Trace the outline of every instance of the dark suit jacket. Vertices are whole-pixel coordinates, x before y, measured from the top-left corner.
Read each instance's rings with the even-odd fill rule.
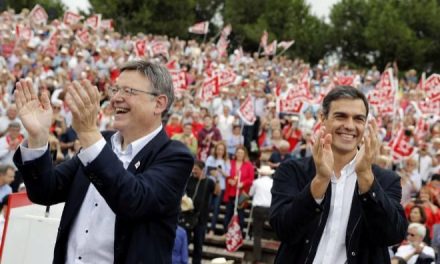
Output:
[[[312,263],[328,218],[331,196],[331,183],[328,188],[321,204],[317,204],[310,191],[310,184],[316,173],[313,157],[300,160],[290,160],[282,164],[275,173],[272,191],[272,198],[270,222],[282,242],[276,258],[275,263]],[[393,172],[374,165],[372,169],[375,179],[371,189],[367,193],[359,195],[357,183],[354,192],[346,234],[346,242],[347,262],[351,264],[390,263],[390,260],[387,247],[401,242],[405,236],[407,228],[407,222],[403,209],[400,204],[401,192],[400,178]]]
[[[65,263],[68,238],[73,222],[78,213],[87,191],[91,182],[96,188],[116,215],[114,250],[114,263],[171,263],[171,258],[181,198],[183,194],[185,185],[192,170],[194,160],[188,149],[180,142],[170,140],[163,129],[159,134],[146,145],[134,158],[126,170],[121,162],[112,150],[109,140],[112,133],[108,132],[102,133],[108,142],[95,160],[84,167],[77,156],[53,168],[49,150],[40,158],[23,164],[20,150],[15,153],[14,162],[22,174],[25,182],[30,200],[37,204],[48,205],[65,202],[64,210],[62,215],[55,246],[53,263]]]

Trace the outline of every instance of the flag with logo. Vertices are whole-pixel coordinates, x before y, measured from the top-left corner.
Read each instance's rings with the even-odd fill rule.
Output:
[[[35,24],[46,24],[48,19],[48,17],[47,13],[43,7],[38,4],[34,6],[34,7],[29,14],[30,20]]]
[[[155,42],[151,43],[150,48],[152,57],[157,57],[155,56],[162,55],[168,57],[169,55],[168,51],[169,47],[169,43],[168,43],[164,41],[153,41]]]
[[[86,26],[91,28],[95,30],[97,30],[99,28],[101,20],[102,15],[100,14],[94,14],[87,18],[84,23],[85,25]]]
[[[234,252],[238,250],[243,244],[243,238],[239,222],[238,212],[235,212],[231,219],[230,223],[228,224],[226,236],[226,248],[228,252]]]
[[[424,86],[424,92],[425,90],[427,100],[433,102],[440,102],[440,75],[438,74],[433,74],[425,81]]]
[[[218,75],[219,77],[219,86],[221,87],[225,87],[230,85],[233,84],[236,79],[236,75],[232,69],[228,68],[229,69],[218,70],[214,71],[213,75]]]
[[[215,76],[211,77],[205,77],[202,87],[201,92],[201,98],[206,101],[209,101],[213,99],[214,97],[219,95],[219,78],[218,76]]]
[[[394,103],[397,89],[395,84],[393,75],[392,68],[390,68],[383,72],[379,81],[376,85],[375,89],[371,90],[367,96],[371,106],[375,108],[378,113],[385,114],[394,114]]]
[[[204,21],[194,24],[194,25],[189,27],[188,30],[191,33],[195,34],[199,34],[203,35],[208,33],[209,29],[209,21]]]
[[[349,76],[343,76],[341,75],[336,77],[336,81],[337,85],[344,86],[353,86],[354,82],[354,77],[353,75]]]
[[[45,54],[50,56],[53,57],[57,54],[57,39],[60,31],[56,30],[50,35],[49,40],[46,47],[44,51]]]
[[[135,42],[135,51],[136,57],[141,57],[145,56],[146,44],[146,40],[142,39],[140,39]]]
[[[101,29],[106,30],[112,31],[114,28],[114,23],[112,19],[103,19],[102,21],[101,19],[100,27]]]
[[[256,119],[255,110],[251,95],[249,93],[248,95],[241,105],[240,106],[237,112],[237,113],[243,122],[247,125],[252,125],[255,123]]]
[[[64,13],[63,22],[64,24],[69,26],[74,25],[80,22],[81,18],[81,16],[71,11],[67,11]]]
[[[414,153],[415,149],[410,143],[408,138],[405,136],[404,132],[404,128],[401,128],[398,132],[395,138],[391,140],[387,145],[391,147],[393,155],[393,160],[398,161],[409,157]]]
[[[78,30],[75,35],[76,39],[83,45],[85,45],[89,43],[90,39],[90,35],[88,30],[86,29],[88,28],[83,28],[79,30]]]
[[[18,39],[25,40],[29,40],[31,39],[33,35],[33,31],[32,30],[29,26],[24,25],[20,25],[18,24],[17,23],[15,32],[16,34],[16,38]]]
[[[292,40],[290,41],[283,41],[279,42],[277,46],[280,48],[284,48],[282,49],[286,50],[291,47],[294,43],[296,41]]]
[[[269,56],[270,55],[274,55],[276,54],[277,46],[277,42],[275,39],[272,43],[266,46],[265,46],[264,50],[264,54]]]
[[[186,74],[184,71],[178,70],[169,70],[170,74],[172,78],[174,90],[176,92],[180,92],[184,90],[187,90],[188,86],[186,80]]]

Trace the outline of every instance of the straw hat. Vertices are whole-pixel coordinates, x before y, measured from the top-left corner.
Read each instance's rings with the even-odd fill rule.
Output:
[[[220,258],[215,258],[211,260],[211,264],[232,264],[235,262],[232,260],[226,260],[226,259],[222,257]]]
[[[275,171],[276,170],[273,170],[270,166],[264,165],[259,168],[261,169],[257,169],[258,173],[261,175],[268,176],[272,175]]]

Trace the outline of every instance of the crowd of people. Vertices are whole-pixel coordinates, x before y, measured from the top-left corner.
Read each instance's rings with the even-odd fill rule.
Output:
[[[255,261],[261,260],[258,243],[261,236],[261,223],[268,219],[271,201],[270,188],[263,188],[271,185],[270,175],[286,160],[294,160],[312,156],[312,139],[321,121],[319,104],[309,102],[296,112],[281,112],[278,100],[287,94],[289,89],[300,82],[302,73],[306,72],[310,78],[308,92],[316,98],[339,76],[353,77],[352,85],[367,95],[381,79],[381,72],[374,66],[369,69],[352,69],[342,65],[330,65],[323,60],[315,65],[310,65],[300,59],[291,59],[281,56],[262,56],[237,49],[229,55],[222,54],[213,42],[201,43],[193,39],[186,40],[144,33],[122,35],[112,30],[89,29],[90,39],[86,44],[74,36],[78,28],[53,23],[32,26],[33,36],[29,39],[16,38],[15,29],[16,23],[28,23],[28,10],[16,14],[11,10],[1,13],[0,46],[0,165],[15,168],[12,158],[17,147],[28,135],[17,115],[15,93],[17,80],[30,79],[38,96],[48,91],[53,112],[49,141],[51,155],[56,164],[73,158],[82,147],[72,126],[73,118],[65,99],[68,85],[73,81],[88,80],[99,89],[100,109],[96,124],[101,131],[113,129],[114,121],[110,98],[121,66],[137,58],[136,41],[145,40],[149,43],[159,41],[167,44],[167,54],[146,53],[141,57],[167,65],[170,70],[184,73],[184,89],[176,90],[176,98],[168,116],[164,117],[163,124],[168,137],[184,143],[197,161],[187,187],[187,195],[195,199],[195,207],[201,211],[198,226],[186,232],[194,234],[188,238],[194,243],[193,262],[199,264],[202,257],[201,249],[206,233],[214,236],[221,203],[226,204],[225,233],[239,197],[238,213],[241,227],[245,231],[244,217],[247,196],[254,195],[254,235],[257,241]],[[440,248],[440,234],[436,225],[440,224],[440,112],[426,117],[411,104],[423,98],[423,91],[417,88],[419,80],[416,70],[396,73],[399,83],[397,115],[374,113],[380,121],[379,128],[380,151],[375,162],[380,167],[396,171],[401,178],[402,201],[409,223],[407,239],[392,252],[395,263],[415,263],[418,256],[434,257]],[[201,94],[205,77],[217,70],[229,70],[236,74],[233,81],[219,88],[218,95],[205,101]],[[403,129],[409,147],[415,147],[411,156],[396,158],[389,143],[397,135],[397,126]],[[252,124],[245,123],[237,113],[248,95],[252,97],[256,121]],[[1,180],[0,199],[19,188],[6,187],[12,180]],[[46,53],[52,33],[57,30],[57,48],[54,54]],[[419,134],[418,123],[422,119],[428,128]],[[0,174],[10,174],[7,169],[1,169]],[[16,177],[16,187],[21,183],[20,177]],[[213,213],[211,217],[207,214],[210,209]]]

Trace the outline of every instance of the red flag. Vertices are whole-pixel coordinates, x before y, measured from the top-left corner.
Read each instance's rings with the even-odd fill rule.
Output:
[[[440,112],[440,101],[435,102],[431,100],[425,99],[424,101],[420,101],[417,103],[417,107],[423,114],[428,115],[438,115]]]
[[[438,74],[432,74],[426,81],[424,85],[424,90],[426,93],[426,97],[429,101],[436,102],[440,102],[440,75]]]
[[[214,75],[218,75],[219,77],[219,85],[220,87],[224,87],[230,85],[235,82],[236,76],[236,75],[232,69],[226,69],[222,70],[219,70],[214,72]]]
[[[337,85],[346,86],[353,86],[354,82],[354,76],[338,76],[336,79],[336,81]]]
[[[167,57],[168,57],[168,50],[169,46],[168,43],[167,43],[163,41],[155,41],[151,44],[150,48],[151,48],[152,57],[158,56],[159,55],[163,55]]]
[[[96,30],[99,28],[101,20],[102,15],[100,14],[95,14],[87,18],[85,22],[84,21],[85,26],[87,26]]]
[[[166,66],[168,70],[177,70],[177,61],[175,60],[171,60],[167,62]]]
[[[201,98],[206,101],[208,101],[212,100],[215,96],[219,95],[219,77],[217,76],[216,76],[209,78],[205,78],[205,79],[202,86],[201,94]]]
[[[136,57],[141,57],[145,56],[146,42],[146,40],[137,40],[135,43],[135,49]]]
[[[408,141],[405,137],[403,128],[401,128],[397,134],[396,138],[395,138],[388,143],[388,145],[392,148],[393,154],[393,159],[395,160],[399,160],[410,157],[413,153],[414,152],[414,148]]]
[[[279,42],[277,46],[283,48],[285,50],[286,50],[291,47],[294,43],[296,41],[292,40],[290,41],[283,41]]]
[[[188,30],[191,33],[195,34],[199,34],[203,35],[208,33],[209,29],[209,21],[204,21],[194,24],[194,25],[189,27]]]
[[[37,4],[36,4],[32,10],[29,14],[30,20],[35,24],[46,24],[48,19],[48,17],[47,13],[43,7]]]
[[[279,98],[278,100],[277,98],[277,112],[291,114],[297,114],[301,113],[301,112],[304,107],[305,109],[307,105],[304,101],[300,100],[284,99]]]
[[[58,30],[57,30],[51,34],[49,38],[49,41],[47,45],[45,51],[44,49],[44,53],[52,57],[54,57],[57,53],[57,42]]]
[[[396,92],[392,70],[391,68],[390,68],[383,72],[379,81],[376,85],[375,89],[369,92],[367,96],[371,106],[376,108],[377,112],[383,114],[394,114],[394,104]]]
[[[260,42],[260,46],[264,48],[267,46],[268,38],[268,32],[265,30],[264,30],[262,35],[261,38]]]
[[[179,92],[183,90],[187,90],[188,86],[187,85],[186,78],[186,74],[184,71],[176,70],[169,70],[170,73],[172,78],[174,90],[175,92]]]
[[[82,29],[77,31],[76,36],[75,36],[78,41],[83,45],[88,44],[90,40],[90,36],[88,30],[85,28]]]
[[[31,28],[27,26],[23,25],[16,24],[16,35],[17,39],[29,40],[32,38],[33,34],[33,32]]]
[[[112,31],[114,28],[114,23],[112,19],[103,19],[100,24],[100,28],[104,30],[108,30]]]
[[[246,125],[253,125],[256,120],[255,110],[254,107],[251,95],[249,93],[247,97],[245,100],[244,100],[237,112],[237,113],[242,120]]]
[[[266,46],[265,46],[264,50],[264,54],[267,55],[275,55],[276,53],[277,46],[277,42],[275,39],[272,43]]]
[[[226,248],[228,252],[234,252],[238,250],[243,244],[243,239],[241,230],[239,222],[239,218],[237,213],[235,213],[231,219],[231,220],[228,226],[226,236]]]
[[[81,16],[75,13],[70,11],[67,11],[64,13],[63,22],[66,25],[74,25],[78,23],[81,19]]]

